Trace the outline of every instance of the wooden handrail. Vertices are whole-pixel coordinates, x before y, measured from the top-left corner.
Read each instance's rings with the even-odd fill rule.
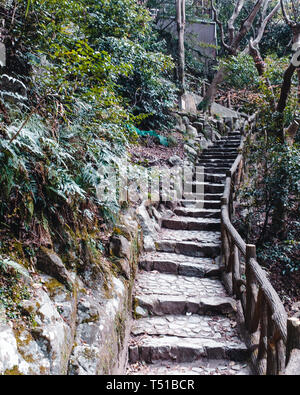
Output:
[[[243,160],[242,150],[244,143],[243,138],[240,147],[240,152],[226,176],[224,191],[221,200],[222,255],[224,270],[224,282],[228,291],[240,301],[240,308],[248,344],[251,350],[251,360],[257,373],[273,375],[284,374],[286,368],[287,374],[295,369],[295,365],[300,364],[299,353],[293,349],[300,349],[300,320],[298,324],[288,325],[289,320],[283,304],[267,277],[265,272],[257,262],[255,245],[247,245],[233,225],[231,221],[234,190],[238,180],[240,184],[240,174],[242,170]],[[250,129],[255,125],[256,115],[249,117],[246,122]],[[292,330],[297,325],[298,335],[296,341],[291,339],[296,332]],[[285,366],[290,359],[289,366]],[[296,366],[299,370],[300,375],[300,366]]]

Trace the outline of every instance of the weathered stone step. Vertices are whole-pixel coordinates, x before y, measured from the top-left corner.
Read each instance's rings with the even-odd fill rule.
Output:
[[[240,143],[215,143],[217,144],[212,147],[216,148],[231,149],[237,149],[240,145]]]
[[[162,296],[172,297],[176,296],[183,297],[188,300],[194,297],[227,297],[226,291],[221,282],[217,279],[192,277],[161,273],[155,271],[149,272],[143,271],[138,274],[135,286],[135,296],[146,295],[157,297]]]
[[[239,139],[241,138],[241,134],[239,133],[237,133],[229,132],[227,136],[221,136],[223,137],[219,140],[224,140]]]
[[[205,153],[201,155],[201,159],[209,159],[213,158],[218,159],[235,159],[237,155],[236,154],[224,153],[218,153],[220,154],[214,153]]]
[[[225,166],[221,166],[217,165],[212,167],[211,164],[210,164],[203,166],[204,168],[204,172],[208,174],[212,174],[210,173],[217,174],[226,174],[227,170],[230,169],[231,166],[227,165]]]
[[[238,150],[236,149],[227,149],[221,148],[223,147],[218,148],[214,146],[213,147],[203,150],[202,154],[215,154],[219,155],[225,154],[236,155],[238,154]]]
[[[217,257],[220,253],[220,246],[216,246],[215,244],[209,243],[205,244],[195,242],[187,241],[173,241],[163,240],[157,242],[157,251],[168,252],[183,254],[188,256],[203,257],[213,257],[211,258]]]
[[[200,157],[200,158],[197,163],[197,164],[204,165],[209,165],[209,167],[212,163],[212,165],[217,164],[222,167],[224,164],[226,167],[229,163],[229,165],[233,163],[235,161],[232,159],[228,159],[224,158],[220,159],[214,158],[204,158]]]
[[[204,231],[190,231],[178,230],[162,229],[159,235],[161,237],[155,243],[157,251],[164,252],[168,252],[186,255],[188,256],[201,257],[214,258],[220,255],[220,232]]]
[[[230,144],[235,144],[239,145],[241,140],[239,139],[241,138],[233,138],[231,139],[226,139],[218,140],[214,142],[214,146]]]
[[[199,183],[199,181],[203,182],[216,183],[224,183],[226,176],[225,174],[209,174],[205,173],[205,168],[197,169],[197,167],[194,176],[194,177]]]
[[[197,189],[197,193],[193,193],[194,197],[196,198],[203,197],[203,193],[206,194],[222,194],[224,190],[224,184],[207,182],[194,182],[191,184],[186,183],[189,186],[190,190],[196,191]],[[192,192],[184,192],[184,197],[188,198],[189,196]]]
[[[148,295],[142,294],[136,296],[134,301],[137,315],[139,312],[142,317],[155,315],[159,316],[171,314],[181,315],[190,314],[207,314],[211,315],[218,314],[227,314],[234,313],[235,309],[235,301],[227,297],[207,297],[195,296],[188,298],[184,295],[177,296],[167,295]]]
[[[201,193],[204,192],[204,194],[209,193],[214,194],[219,193],[223,193],[224,189],[224,183],[203,182],[195,182],[191,183],[186,183],[186,187],[190,189],[187,189],[192,192],[195,192],[197,196],[195,197],[200,197]],[[183,196],[188,197],[190,192],[185,192]]]
[[[208,173],[225,174],[230,169],[234,162],[234,160],[233,160],[229,162],[218,162],[218,160],[210,161],[198,159],[200,160],[197,162],[197,166],[201,166],[204,167],[204,172],[208,172],[206,170],[207,168],[211,169],[215,169],[215,171],[211,171]],[[222,170],[219,169],[221,168]]]
[[[190,208],[178,207],[174,209],[174,213],[179,216],[184,216],[198,218],[220,218],[220,210],[218,209],[204,209]]]
[[[177,217],[165,218],[162,219],[162,226],[165,228],[177,230],[189,230],[210,231],[220,231],[221,224],[219,219],[209,218],[201,218],[185,217],[181,217],[175,216]]]
[[[229,318],[222,315],[206,316],[195,314],[189,315],[178,315],[156,316],[138,319],[133,324],[131,332],[134,336],[148,335],[153,336],[174,336],[186,338],[197,338],[218,340],[230,337],[235,341],[239,343],[239,336],[235,326],[235,322]]]
[[[147,271],[156,271],[167,274],[174,274],[186,276],[201,277],[218,277],[220,274],[220,270],[219,266],[214,259],[208,258],[198,258],[172,253],[157,252],[153,253],[148,253],[144,255],[140,258],[139,265],[140,269]]]
[[[155,376],[188,375],[204,375],[202,376],[211,375],[250,375],[252,374],[250,366],[246,363],[227,360],[200,359],[192,362],[184,362],[180,363],[167,361],[159,361],[150,365],[138,364],[129,365],[127,371],[127,375],[151,375]]]
[[[238,143],[239,144],[241,140],[240,137],[232,137],[230,138],[223,139],[217,140],[214,144],[214,145],[227,144],[234,144]]]
[[[160,316],[174,314],[172,315],[208,314],[212,315],[221,314],[233,314],[236,310],[236,304],[235,300],[227,296],[223,285],[220,280],[213,278],[186,276],[162,273],[151,271],[153,272],[140,272],[135,285],[135,295],[134,304],[135,312],[143,317],[156,315]]]
[[[205,193],[205,200],[207,201],[212,201],[210,200],[218,201],[218,203],[221,199],[223,192],[221,193]]]
[[[218,200],[210,200],[207,193],[198,193],[194,192],[188,193],[186,192],[184,195],[185,200],[181,200],[181,202],[189,201],[193,201],[197,206],[199,208],[218,208],[220,207],[220,203],[221,197],[219,198],[218,196]],[[209,194],[212,195],[217,195],[215,194]],[[225,187],[222,184],[223,188]]]
[[[214,143],[218,141],[226,141],[239,140],[241,139],[241,135],[235,134],[233,134],[229,136],[222,136],[221,139],[218,140],[214,142]]]
[[[249,353],[245,345],[241,341],[225,340],[219,340],[196,338],[185,338],[173,336],[163,336],[159,337],[149,336],[145,336],[137,342],[137,344],[129,347],[129,361],[132,363],[139,361],[143,361],[147,363],[152,363],[158,361],[172,361],[177,363],[184,362],[192,362],[203,358],[212,359],[229,359],[233,361],[245,361],[248,357]]]
[[[196,194],[192,194],[190,200],[188,197],[190,196],[186,196],[186,199],[180,201],[180,204],[184,207],[193,207],[199,209],[219,209],[221,208],[221,204],[220,199],[218,200],[204,200],[196,199],[194,195]],[[207,195],[205,195],[205,198],[207,198]]]

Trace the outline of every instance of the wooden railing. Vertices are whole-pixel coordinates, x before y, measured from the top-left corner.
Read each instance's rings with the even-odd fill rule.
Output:
[[[238,310],[239,320],[244,333],[245,340],[251,353],[251,362],[256,374],[261,375],[300,374],[300,321],[295,318],[288,318],[284,306],[277,293],[272,286],[265,273],[257,261],[255,245],[246,244],[232,224],[231,219],[233,212],[233,202],[235,198],[235,194],[240,185],[243,173],[243,158],[242,151],[244,142],[239,146],[240,152],[233,165],[226,175],[226,183],[221,202],[222,257],[224,270],[223,279],[227,291],[238,299]],[[248,128],[252,128],[255,124],[255,116],[248,119]]]

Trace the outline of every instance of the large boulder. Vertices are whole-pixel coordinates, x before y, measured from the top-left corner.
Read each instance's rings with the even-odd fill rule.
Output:
[[[194,139],[198,137],[198,133],[197,129],[193,126],[192,125],[188,125],[186,129],[186,133],[188,137]]]
[[[56,279],[63,284],[71,291],[73,287],[72,279],[68,271],[63,263],[61,259],[54,251],[49,249],[45,247],[41,247],[38,252],[37,257],[37,269],[44,273],[49,275]]]

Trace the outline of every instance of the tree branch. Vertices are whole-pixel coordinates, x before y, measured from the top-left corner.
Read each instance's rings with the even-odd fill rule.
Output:
[[[295,27],[296,23],[291,20],[288,16],[284,5],[284,0],[280,0],[282,12],[283,14],[283,16],[287,24],[291,27]]]
[[[283,113],[286,106],[287,101],[291,86],[292,82],[292,78],[296,68],[291,62],[289,66],[286,70],[284,74],[283,82],[281,90],[280,98],[277,106],[277,110],[279,113]]]
[[[247,18],[246,18],[241,27],[238,34],[235,37],[233,41],[232,46],[236,49],[237,49],[241,41],[247,33],[248,33],[261,6],[264,2],[266,0],[257,0],[256,4],[255,5]]]
[[[257,34],[255,39],[253,41],[253,46],[256,47],[260,42],[262,38],[265,31],[265,29],[270,20],[273,18],[279,9],[280,7],[280,0],[275,7],[272,10],[265,18],[260,26]]]
[[[245,0],[238,0],[236,4],[235,8],[232,15],[228,21],[229,40],[230,46],[233,42],[235,33],[235,29],[234,24],[242,9],[244,5]]]
[[[213,13],[215,23],[217,24],[220,30],[221,37],[221,41],[224,48],[231,53],[231,48],[230,46],[226,44],[225,40],[224,29],[222,22],[220,21],[218,17],[218,13],[214,5],[214,4],[213,0],[211,2],[211,6]]]

